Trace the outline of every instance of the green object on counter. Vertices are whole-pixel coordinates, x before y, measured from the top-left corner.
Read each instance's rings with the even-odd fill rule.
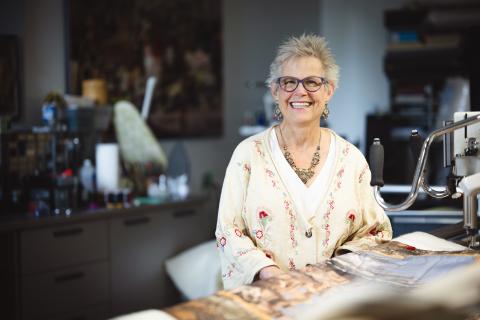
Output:
[[[165,202],[167,200],[162,198],[156,197],[135,197],[133,201],[134,206],[151,205],[157,205]]]

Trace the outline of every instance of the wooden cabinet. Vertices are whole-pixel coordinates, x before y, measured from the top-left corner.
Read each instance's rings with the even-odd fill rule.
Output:
[[[166,276],[164,263],[167,258],[171,257],[185,249],[213,237],[209,230],[204,208],[193,205],[184,205],[160,213],[153,210],[146,210],[143,214],[133,217],[110,219],[111,272],[112,286],[111,294],[112,298],[112,315],[117,315],[133,311],[151,308],[162,308],[177,302],[179,298],[170,279]]]
[[[106,260],[108,256],[108,250],[107,221],[103,220],[93,222],[69,224],[53,227],[28,230],[20,232],[20,250],[22,274],[29,274],[65,267],[102,260]]]
[[[118,315],[149,308],[161,308],[180,302],[179,294],[166,274],[164,265],[165,260],[186,249],[214,237],[215,215],[208,197],[198,197],[185,201],[127,209],[106,210],[69,217],[51,217],[44,220],[21,221],[10,228],[0,222],[0,306],[2,310],[1,319],[24,320],[36,319],[61,320],[73,319],[92,320],[106,319]]]
[[[163,216],[152,214],[143,214],[139,217],[112,219],[110,223],[111,262],[112,292],[112,310],[114,315],[122,314],[134,310],[134,311],[146,308],[158,308],[167,297],[163,267],[163,263],[168,255],[162,249],[164,240],[166,236],[162,230],[162,224]]]
[[[20,242],[21,290],[22,319],[50,319],[65,313],[85,312],[82,309],[101,306],[108,311],[109,303],[109,274],[107,221],[95,221],[97,222],[70,224],[54,227],[42,228],[23,231],[19,233]]]
[[[77,314],[78,317],[84,313],[84,309],[101,306],[104,310],[108,310],[109,300],[108,290],[109,288],[109,275],[108,271],[109,267],[108,261],[98,263],[81,265],[39,274],[24,276],[22,278],[22,319],[49,319],[60,316],[67,313]]]

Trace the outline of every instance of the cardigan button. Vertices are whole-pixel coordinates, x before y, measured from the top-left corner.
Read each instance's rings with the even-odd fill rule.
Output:
[[[310,228],[305,232],[305,236],[308,238],[311,238],[312,236],[312,228]]]

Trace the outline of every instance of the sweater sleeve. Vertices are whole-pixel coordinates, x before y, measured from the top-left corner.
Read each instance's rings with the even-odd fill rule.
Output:
[[[376,201],[373,193],[373,189],[370,185],[371,176],[371,172],[365,159],[362,154],[362,161],[358,161],[361,165],[355,176],[356,191],[359,203],[359,211],[361,214],[361,223],[342,245],[336,249],[335,254],[336,255],[352,251],[357,251],[365,247],[388,241],[392,239],[392,228],[388,217]]]
[[[217,247],[219,251],[222,273],[222,278],[225,289],[232,289],[241,285],[252,283],[257,272],[264,267],[272,265],[276,265],[274,261],[267,257],[263,251],[257,248],[255,244],[249,236],[242,213],[245,207],[246,196],[250,179],[251,166],[251,162],[246,160],[245,152],[240,151],[241,149],[237,147],[227,168],[221,194],[218,215],[216,231]]]

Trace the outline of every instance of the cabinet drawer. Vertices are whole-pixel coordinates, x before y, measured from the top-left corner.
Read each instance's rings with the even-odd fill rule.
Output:
[[[99,306],[88,308],[82,308],[82,310],[68,312],[56,315],[48,316],[47,320],[104,320],[110,318],[110,313],[108,305]]]
[[[55,268],[72,266],[81,263],[89,262],[97,260],[106,259],[108,255],[108,248],[107,244],[108,238],[106,221],[93,222],[64,225],[56,227],[22,231],[20,236],[21,256],[21,268],[23,274],[28,274],[36,272],[53,270]]]
[[[22,301],[23,319],[37,319],[54,318],[54,315],[65,313],[74,310],[81,310],[85,307],[108,304],[109,299],[108,292],[109,285],[108,266],[108,262],[102,262],[71,268],[67,268],[53,272],[49,272],[42,274],[22,276]]]
[[[169,235],[166,240],[166,244],[171,250],[170,255],[178,253],[193,246],[208,240],[213,237],[213,232],[208,227],[208,221],[204,209],[200,207],[200,208],[187,207],[182,209],[172,210],[163,217],[164,226],[161,231]]]

